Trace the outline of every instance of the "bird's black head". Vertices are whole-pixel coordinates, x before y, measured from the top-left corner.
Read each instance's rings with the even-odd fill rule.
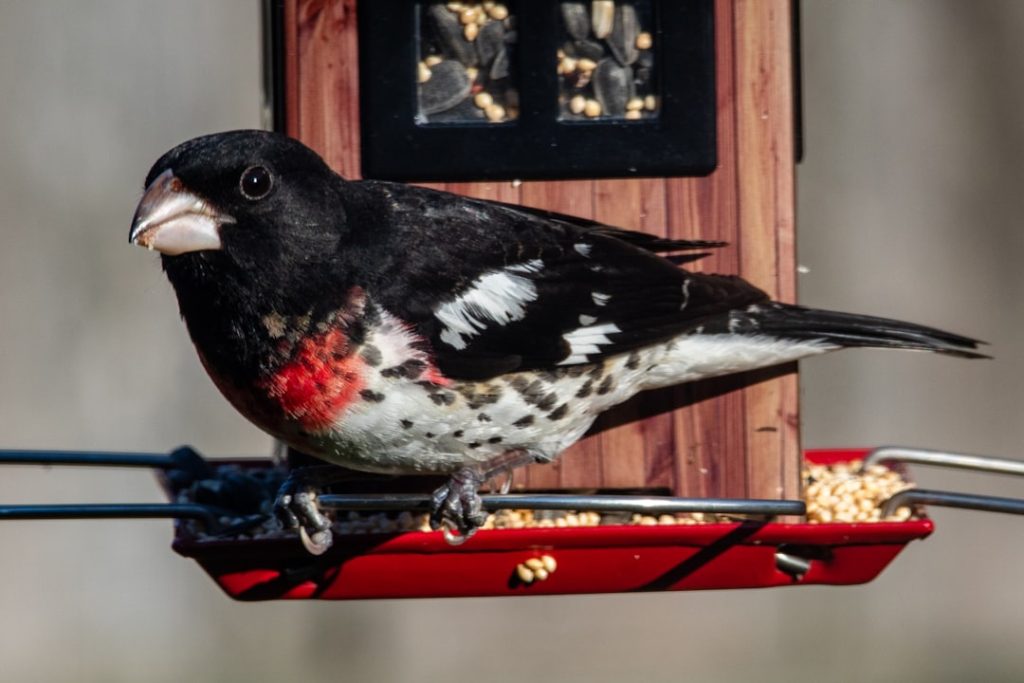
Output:
[[[192,139],[168,151],[154,165],[146,178],[146,191],[135,214],[130,234],[131,242],[161,252],[168,267],[179,257],[194,261],[189,255],[203,254],[208,264],[230,264],[243,268],[273,268],[276,261],[298,258],[302,262],[336,245],[345,222],[342,206],[336,197],[341,181],[316,154],[300,143],[284,136],[258,130],[242,130],[215,134]]]
[[[324,301],[330,291],[343,294],[346,267],[338,262],[348,230],[343,198],[346,182],[333,172],[317,154],[295,140],[265,131],[241,130],[194,138],[170,150],[155,163],[146,178],[146,189],[136,211],[130,233],[130,242],[162,253],[163,266],[177,294],[181,311],[196,344],[207,333],[212,339],[227,329],[239,331],[268,313],[304,315],[309,311],[309,301]]]

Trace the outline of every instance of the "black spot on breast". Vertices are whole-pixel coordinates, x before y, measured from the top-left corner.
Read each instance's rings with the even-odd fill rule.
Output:
[[[629,355],[626,362],[625,367],[629,369],[634,370],[639,367],[640,359],[640,354],[636,351],[632,351]]]
[[[604,373],[604,363],[597,363],[591,367],[587,374],[590,378],[598,379],[602,377]]]
[[[553,392],[547,394],[536,404],[538,408],[543,411],[549,410],[558,402],[558,395]]]
[[[580,388],[577,392],[576,395],[577,398],[585,398],[589,396],[592,392],[593,388],[593,379],[588,379]]]
[[[532,414],[526,415],[511,424],[515,427],[523,428],[532,425],[534,422],[535,418]]]
[[[369,389],[365,389],[360,391],[360,395],[364,400],[377,403],[381,402],[385,399],[385,395],[383,393],[375,392]]]
[[[423,435],[428,439],[432,439],[436,436],[434,434],[430,432],[427,432]]]
[[[606,394],[614,388],[613,378],[609,375],[602,381],[597,390],[597,394],[602,395]]]
[[[464,435],[464,431],[462,430],[457,430],[452,434],[454,438],[460,438]]]
[[[371,301],[367,301],[362,313],[362,320],[364,324],[370,327],[374,327],[381,322],[380,309]]]
[[[412,427],[414,423],[411,421],[406,419],[402,419],[401,418],[400,423],[403,429],[408,429]]]
[[[346,336],[349,342],[354,345],[360,345],[366,340],[366,327],[362,322],[356,321],[349,325],[346,330]]]
[[[365,344],[362,349],[360,354],[363,360],[371,367],[375,367],[381,364],[382,360],[382,355],[380,349],[374,345],[370,344]]]
[[[547,392],[548,386],[538,378],[530,381],[521,376],[516,376],[509,382],[510,386],[520,394],[525,403],[536,406],[542,410],[548,410],[555,405],[558,399],[557,395],[552,392]]]
[[[568,404],[563,402],[560,406],[550,413],[547,416],[549,420],[558,420],[562,418],[567,414],[568,410]]]
[[[483,391],[478,393],[474,387],[470,386],[460,389],[460,391],[467,400],[467,404],[471,410],[476,410],[486,405],[497,403],[500,399],[502,395],[502,389],[497,385],[488,385],[483,387]]]
[[[428,394],[430,399],[437,405],[453,405],[455,398],[455,394],[448,392],[434,392]]]
[[[414,380],[420,377],[426,368],[426,362],[416,359],[409,359],[398,365],[382,370],[381,375],[387,378],[404,378]]]
[[[484,413],[480,413],[477,418],[480,422],[490,422],[493,420],[492,419],[488,414]]]
[[[481,444],[478,442],[472,442],[468,444],[469,449],[474,449],[479,448]]]
[[[566,376],[574,378],[577,378],[583,375],[587,367],[581,364],[576,365],[568,366],[565,371]]]
[[[493,444],[497,444],[502,442],[503,438],[499,436],[495,436],[488,439],[488,443]]]

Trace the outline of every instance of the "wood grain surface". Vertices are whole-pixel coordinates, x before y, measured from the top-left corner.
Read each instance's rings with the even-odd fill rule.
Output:
[[[471,196],[522,204],[593,218],[622,227],[675,237],[725,240],[731,244],[694,267],[709,272],[738,273],[782,301],[795,300],[794,121],[792,89],[791,0],[715,0],[718,167],[711,175],[696,178],[606,179],[541,182],[434,183],[429,186]],[[529,489],[584,488],[664,488],[681,495],[770,498],[798,496],[800,460],[797,379],[794,366],[715,380],[642,395],[602,417],[590,436],[565,453],[556,464],[532,466],[515,484]],[[284,10],[286,131],[321,153],[345,178],[360,177],[356,0],[289,0]]]

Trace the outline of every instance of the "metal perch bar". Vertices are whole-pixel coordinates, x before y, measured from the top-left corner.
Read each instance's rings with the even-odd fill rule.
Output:
[[[196,519],[201,521],[210,529],[217,525],[216,511],[204,505],[185,503],[174,504],[48,504],[26,505],[0,505],[0,520],[77,519],[131,519],[154,518]]]
[[[889,498],[885,503],[882,510],[882,518],[887,517],[900,507],[916,504],[936,505],[940,506],[1024,515],[1024,500],[1019,499],[923,489],[905,489]]]
[[[490,511],[505,509],[565,510],[586,510],[600,512],[631,512],[655,514],[694,513],[762,515],[767,516],[790,515],[803,516],[806,512],[805,502],[794,500],[715,499],[620,495],[524,494],[481,495],[483,509]],[[319,505],[325,508],[356,510],[429,510],[431,497],[424,494],[325,494],[318,497]]]
[[[940,466],[1002,474],[1024,476],[1024,461],[1009,459],[956,453],[934,450],[887,446],[874,449],[865,457],[861,470],[866,471],[869,467],[887,461]]]
[[[178,462],[169,454],[63,451],[11,450],[0,450],[0,464],[64,465],[143,467],[164,469],[176,466]]]

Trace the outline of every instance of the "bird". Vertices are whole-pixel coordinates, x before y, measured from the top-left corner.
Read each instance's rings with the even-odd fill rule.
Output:
[[[981,358],[978,340],[913,323],[780,303],[738,276],[694,272],[683,267],[724,243],[669,239],[571,216],[388,181],[343,179],[312,149],[287,136],[259,130],[236,130],[193,138],[164,153],[150,169],[130,229],[129,242],[157,252],[202,365],[223,396],[256,426],[295,449],[331,464],[366,472],[445,475],[448,481],[431,495],[431,523],[455,542],[468,538],[486,520],[478,490],[490,479],[532,462],[550,462],[585,434],[598,415],[642,391],[771,366],[852,346],[923,350],[967,358]],[[274,506],[285,525],[297,529],[310,552],[322,552],[332,544],[330,521],[316,506],[317,478],[289,477]]]

